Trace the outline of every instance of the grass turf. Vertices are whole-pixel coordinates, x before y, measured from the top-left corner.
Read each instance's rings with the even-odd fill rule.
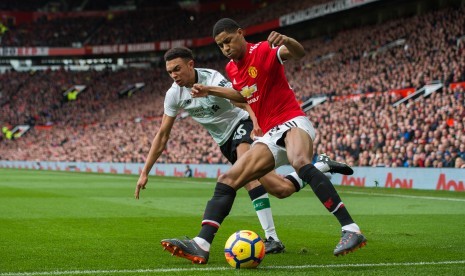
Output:
[[[142,191],[140,201],[132,198],[138,176],[6,169],[0,169],[0,276],[13,275],[147,275],[157,274],[178,275],[251,275],[262,274],[273,275],[292,274],[341,275],[353,274],[364,275],[452,275],[465,274],[465,237],[464,233],[465,193],[438,191],[400,190],[379,188],[337,187],[344,202],[368,239],[367,247],[343,257],[333,257],[332,252],[340,237],[340,228],[335,218],[328,214],[309,188],[283,200],[271,198],[274,217],[278,235],[286,246],[286,253],[266,256],[259,268],[252,270],[235,270],[226,263],[223,254],[224,243],[231,233],[241,229],[253,230],[262,235],[262,231],[245,189],[239,192],[230,215],[222,225],[213,245],[208,265],[194,265],[183,259],[170,256],[160,245],[160,239],[188,235],[192,237],[198,233],[205,205],[212,195],[215,183],[214,179],[188,179],[151,176],[146,190]]]

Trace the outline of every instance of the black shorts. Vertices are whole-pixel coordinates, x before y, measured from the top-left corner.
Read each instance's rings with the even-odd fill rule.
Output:
[[[241,120],[227,142],[220,147],[222,153],[233,165],[237,160],[237,148],[241,143],[245,143],[252,144],[253,140],[251,137],[251,133],[253,129],[253,123],[250,118],[246,118],[248,119]]]

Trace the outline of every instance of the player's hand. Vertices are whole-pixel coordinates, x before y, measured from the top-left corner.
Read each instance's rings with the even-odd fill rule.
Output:
[[[207,87],[204,85],[196,83],[197,84],[194,84],[191,90],[191,96],[194,98],[200,97],[204,97],[208,96],[208,87]]]
[[[274,31],[272,31],[268,37],[268,39],[267,40],[271,48],[272,47],[284,45],[288,42],[289,38],[286,36]]]
[[[251,137],[254,141],[255,140],[263,136],[263,132],[261,128],[257,125],[254,124],[254,127],[251,133]]]
[[[147,185],[148,180],[147,176],[145,174],[141,174],[138,181],[136,186],[134,195],[136,199],[139,199],[140,190],[146,188],[146,183]]]

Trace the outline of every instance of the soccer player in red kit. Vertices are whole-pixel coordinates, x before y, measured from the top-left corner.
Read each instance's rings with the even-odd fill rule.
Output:
[[[226,66],[226,71],[230,80],[232,81],[234,89],[240,92],[254,111],[260,126],[264,132],[289,120],[296,117],[305,115],[295,98],[294,92],[290,87],[284,73],[284,68],[279,56],[277,56],[278,47],[271,48],[267,42],[260,42],[256,44],[247,43],[243,58],[236,62],[232,59]],[[227,52],[228,57],[232,55],[232,51]],[[225,37],[226,41],[231,38]]]
[[[366,245],[366,240],[359,227],[353,220],[330,180],[312,164],[313,150],[313,143],[316,133],[310,121],[301,109],[285,76],[283,64],[285,60],[302,58],[305,54],[303,46],[294,39],[273,31],[268,37],[267,41],[256,43],[248,43],[244,37],[244,32],[234,20],[225,17],[216,23],[213,30],[213,36],[224,55],[232,60],[225,67],[234,89],[222,87],[205,86],[200,84],[195,84],[191,92],[194,98],[211,95],[223,97],[238,102],[248,102],[257,118],[259,125],[265,134],[253,143],[253,147],[225,173],[218,178],[213,197],[207,204],[199,234],[194,239],[166,239],[161,241],[163,247],[173,254],[190,260],[194,263],[207,263],[211,244],[221,224],[232,208],[237,190],[253,179],[258,179],[275,168],[285,164],[290,164],[304,182],[308,183],[325,208],[337,218],[342,228],[341,238],[333,252],[334,256],[344,255]]]

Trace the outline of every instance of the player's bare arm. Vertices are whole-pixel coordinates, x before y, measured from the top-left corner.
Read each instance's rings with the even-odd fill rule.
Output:
[[[302,58],[305,54],[304,48],[299,42],[292,38],[279,33],[274,31],[272,31],[268,37],[267,42],[272,46],[280,46],[284,45],[286,47],[281,47],[279,54],[283,60],[298,59]]]
[[[154,138],[148,155],[144,166],[142,170],[139,178],[137,182],[134,195],[136,199],[139,199],[140,191],[141,189],[145,189],[148,181],[148,175],[154,164],[162,153],[166,145],[170,135],[171,130],[175,121],[175,117],[171,117],[163,114],[162,122],[159,130]]]
[[[258,121],[255,115],[255,114],[250,106],[251,105],[249,105],[245,103],[244,106],[245,106],[245,110],[248,112],[251,119],[253,123],[253,129],[251,134],[251,138],[254,139],[257,137],[261,137],[263,136],[263,132],[258,123]]]
[[[209,95],[216,96],[224,98],[240,103],[245,103],[246,99],[237,91],[232,88],[216,86],[206,86],[198,83],[193,86],[191,90],[191,94],[193,98],[201,97],[205,97]]]
[[[263,132],[258,123],[258,121],[251,107],[246,103],[239,103],[232,101],[233,104],[238,107],[245,110],[249,113],[250,119],[252,120],[253,124],[253,129],[251,134],[251,138],[254,139],[257,137],[259,137],[263,136]]]

